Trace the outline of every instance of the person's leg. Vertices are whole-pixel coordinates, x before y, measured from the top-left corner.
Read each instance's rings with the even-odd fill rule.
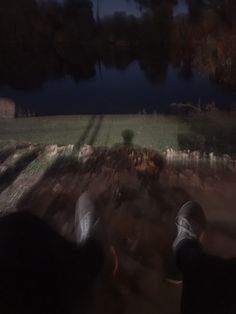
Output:
[[[98,214],[96,210],[92,196],[89,192],[84,192],[79,198],[76,205],[75,214],[75,233],[76,241],[80,249],[79,251],[80,255],[80,260],[84,270],[93,277],[96,277],[101,271],[103,267],[104,262],[105,248],[104,250],[105,233]]]
[[[176,225],[177,223],[178,234],[173,245],[177,265],[181,271],[183,275],[182,314],[194,314],[229,313],[233,313],[234,301],[232,297],[232,285],[234,285],[235,271],[235,263],[232,259],[227,261],[215,256],[210,256],[204,252],[199,240],[204,230],[206,220],[203,212],[200,206],[193,202],[187,202],[180,210],[177,216]]]
[[[232,291],[230,288],[233,283],[232,278],[236,276],[233,272],[233,265],[230,265],[231,261],[224,260],[218,257],[207,255],[197,241],[186,240],[181,243],[176,252],[176,262],[183,275],[182,313],[201,314],[231,313],[229,309],[234,301],[230,296]]]
[[[95,207],[93,196],[88,192],[84,192],[79,198],[76,205],[75,222],[75,232],[76,240],[79,246],[80,250],[81,261],[83,262],[85,269],[89,270],[95,275],[102,271],[103,269],[107,276],[115,275],[117,271],[118,267],[118,258],[115,250],[113,246],[108,243],[108,235],[101,216]]]

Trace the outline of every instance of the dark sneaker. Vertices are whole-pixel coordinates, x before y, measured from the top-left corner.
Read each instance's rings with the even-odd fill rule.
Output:
[[[176,265],[176,263],[172,255],[172,259],[166,263],[166,271],[167,269],[166,280],[170,283],[176,285],[181,284],[182,282],[182,274]]]
[[[99,220],[100,220],[97,213],[96,212],[94,202],[92,197],[90,193],[88,192],[84,192],[79,198],[76,205],[75,216],[75,234],[77,243],[82,243],[87,240],[87,239],[92,237],[96,238],[97,225],[99,224]]]
[[[183,205],[179,211],[176,218],[177,234],[177,236],[173,244],[173,249],[176,253],[176,249],[180,243],[181,242],[187,239],[192,240],[196,240],[196,241],[200,240],[206,226],[206,218],[202,208],[198,203],[191,201],[189,201]]]

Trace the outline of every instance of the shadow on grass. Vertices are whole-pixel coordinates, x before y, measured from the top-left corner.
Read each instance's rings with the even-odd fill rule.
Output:
[[[9,156],[13,154],[16,150],[15,148],[6,148],[8,149],[3,149],[0,153],[0,164],[4,162]]]
[[[13,165],[6,169],[0,176],[0,193],[13,183],[18,176],[31,162],[37,158],[41,151],[41,149],[39,148],[37,148],[32,151],[26,153]]]
[[[53,218],[62,212],[63,216],[63,220],[67,221],[74,211],[75,204],[78,193],[76,189],[80,187],[80,176],[81,166],[76,157],[73,154],[72,156],[62,157],[58,157],[52,165],[48,169],[40,180],[32,187],[30,191],[23,195],[18,202],[17,207],[20,210],[28,210],[41,217],[44,217],[48,222],[52,222]],[[63,222],[60,220],[59,224]]]
[[[96,143],[97,138],[99,134],[100,129],[101,129],[104,117],[103,115],[100,115],[98,119],[96,127],[95,127],[90,139],[88,143],[88,144],[92,146],[93,145]]]
[[[89,134],[95,123],[96,117],[96,115],[93,115],[90,119],[85,129],[75,146],[76,149],[79,149],[81,145],[83,145],[85,142]]]
[[[133,145],[133,141],[135,134],[131,129],[126,129],[122,131],[121,135],[123,139],[123,143],[125,146],[129,146]]]
[[[2,152],[1,150],[0,153],[0,164],[4,162],[7,158],[14,154],[18,149],[23,149],[28,147],[30,145],[26,144],[19,144],[11,147],[3,148]]]

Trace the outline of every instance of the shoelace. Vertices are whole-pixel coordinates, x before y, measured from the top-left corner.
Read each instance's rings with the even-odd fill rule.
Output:
[[[196,238],[196,235],[193,230],[189,222],[186,218],[182,217],[178,217],[176,220],[176,225],[178,229],[178,235],[182,233],[183,232],[188,233],[186,234],[192,238]],[[183,230],[180,229],[185,229]]]

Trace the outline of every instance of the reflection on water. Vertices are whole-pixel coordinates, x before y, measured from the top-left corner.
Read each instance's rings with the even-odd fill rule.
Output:
[[[128,0],[91,0],[93,5],[93,11],[95,15],[99,14],[100,18],[105,16],[114,14],[116,12],[124,12],[128,15],[141,16],[141,14],[145,11],[142,5],[147,3],[144,0],[143,4],[142,1]],[[177,0],[173,8],[173,13],[175,16],[181,14],[187,14],[188,12],[188,6],[186,2],[186,0]],[[38,0],[38,2],[42,2],[49,1],[51,0]],[[62,3],[66,0],[56,0],[60,3]]]
[[[116,1],[108,0],[95,0],[91,1],[93,2],[94,13],[98,12],[101,17],[112,14],[115,12],[124,12],[128,15],[133,14],[131,15],[140,16],[141,14],[141,9],[139,5],[133,0],[128,0],[130,1],[124,0],[114,0]]]
[[[174,12],[173,12],[175,16],[179,15],[180,14],[188,14],[188,7],[186,1],[187,0],[178,0],[177,4],[174,7]]]
[[[102,17],[113,14],[116,12],[124,12],[128,15],[141,16],[141,14],[145,11],[141,4],[139,2],[139,4],[134,0],[118,0],[114,1],[110,0],[93,0],[93,6],[94,14],[99,14],[101,18]],[[186,0],[178,0],[176,4],[173,7],[173,12],[174,16],[176,16],[180,14],[188,14],[188,6],[186,2]]]
[[[236,91],[231,89],[226,89],[203,78],[195,72],[191,78],[187,79],[176,69],[171,66],[168,67],[166,74],[160,82],[151,82],[146,78],[137,61],[121,71],[115,68],[97,67],[97,74],[92,78],[88,80],[82,80],[76,83],[69,75],[65,79],[49,80],[40,88],[28,91],[22,91],[6,87],[0,89],[1,95],[6,96],[10,95],[19,105],[33,113],[40,115],[69,114],[74,114],[85,113],[89,114],[116,113],[136,113],[145,111],[149,113],[158,112],[168,113],[170,104],[174,102],[192,102],[196,104],[200,103],[204,104],[215,101],[218,106],[224,108],[226,104],[233,104],[236,98]]]
[[[193,0],[189,1],[181,0],[177,3],[173,0],[159,1],[134,0],[126,1],[94,1],[94,9],[89,0],[63,1],[63,5],[57,2],[45,0],[44,5],[37,5],[34,0],[26,0],[20,4],[17,0],[11,0],[11,4],[3,1],[0,12],[1,27],[0,32],[0,97],[9,97],[16,101],[17,105],[38,115],[85,113],[136,113],[141,111],[154,112],[168,112],[169,105],[174,102],[187,102],[195,104],[213,102],[223,109],[235,108],[236,98],[236,60],[235,56],[236,34],[235,14],[236,10],[235,2],[223,0],[220,8],[214,1],[209,2]],[[125,12],[108,15],[117,10],[122,10],[122,6]],[[152,14],[136,15],[147,11]],[[12,3],[16,9],[13,14]],[[213,32],[216,28],[221,31]],[[140,6],[145,11],[140,11]]]

